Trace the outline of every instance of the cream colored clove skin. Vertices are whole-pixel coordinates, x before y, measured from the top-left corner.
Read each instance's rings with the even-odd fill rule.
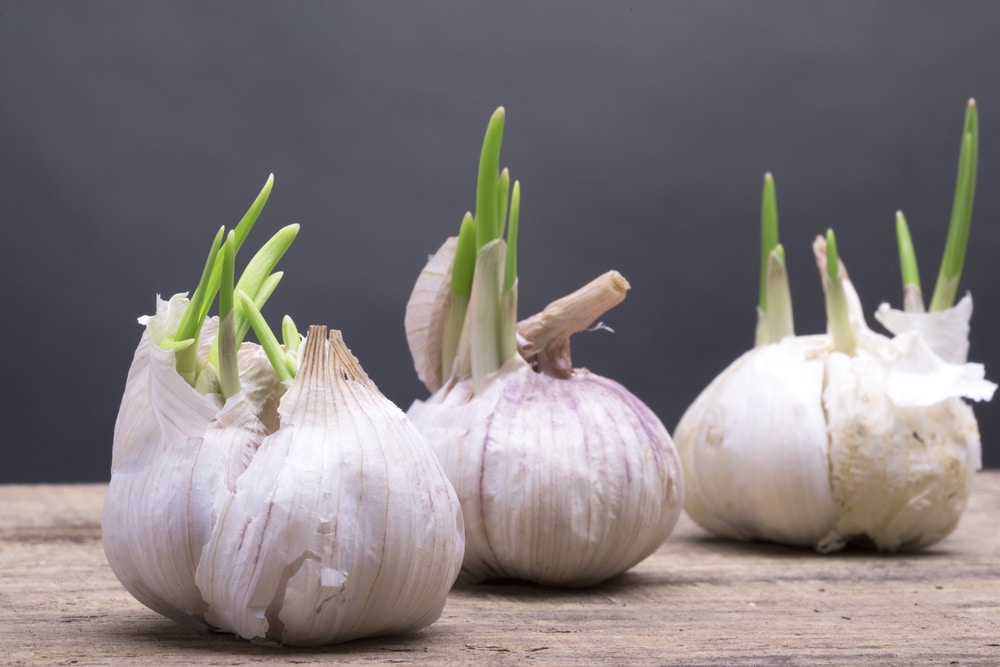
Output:
[[[965,400],[990,401],[997,386],[985,380],[982,364],[967,363],[971,295],[952,306],[968,235],[975,175],[975,104],[970,102],[963,138],[955,208],[935,300],[925,313],[906,221],[898,225],[903,272],[905,312],[881,305],[875,316],[893,335],[888,337],[868,329],[860,301],[837,250],[833,232],[816,239],[813,248],[825,292],[829,326],[826,334],[797,337],[793,332],[783,249],[778,242],[773,180],[766,176],[762,212],[762,279],[756,347],[740,357],[709,384],[683,415],[674,433],[687,481],[686,511],[698,524],[718,535],[745,540],[766,540],[830,552],[857,540],[887,552],[919,549],[935,544],[953,531],[961,516],[976,471],[981,467],[981,444],[973,410]]]
[[[257,310],[276,285],[270,271],[287,244],[269,242],[248,266],[241,281],[234,285],[233,262],[236,246],[248,229],[242,223],[223,245],[218,234],[199,287],[190,301],[185,294],[157,303],[156,315],[139,320],[146,325],[130,370],[116,425],[111,478],[102,520],[102,536],[109,565],[127,590],[151,609],[186,624],[232,632],[252,641],[307,646],[419,629],[437,620],[458,574],[464,550],[463,520],[458,500],[430,446],[401,411],[380,393],[347,348],[340,333],[313,326],[304,342],[286,316],[281,346]],[[186,325],[214,299],[211,283],[220,286],[220,317]],[[238,342],[245,327],[252,326],[263,345]]]
[[[558,586],[579,587],[592,586],[624,572],[656,550],[670,534],[680,514],[684,488],[677,454],[665,427],[647,406],[616,382],[571,366],[569,336],[586,328],[624,298],[629,285],[622,275],[612,270],[518,325],[517,320],[516,243],[520,205],[520,187],[516,180],[508,193],[509,176],[498,165],[504,113],[500,108],[490,121],[481,159],[476,217],[467,213],[458,236],[446,241],[418,277],[406,311],[407,337],[419,376],[433,395],[425,401],[416,400],[407,413],[432,444],[462,503],[466,530],[466,547],[460,582],[473,583],[496,578],[511,578]]]

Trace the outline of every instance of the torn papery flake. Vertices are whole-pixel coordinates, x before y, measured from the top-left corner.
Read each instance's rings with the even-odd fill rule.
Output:
[[[153,342],[159,344],[166,337],[176,330],[182,320],[188,304],[188,294],[184,292],[173,295],[168,301],[162,299],[158,294],[156,298],[156,314],[152,316],[146,315],[137,318],[138,323],[146,327]]]
[[[602,330],[612,333],[616,333],[614,329],[602,321],[600,321],[595,324],[586,330],[586,331],[590,332]]]
[[[919,335],[930,348],[944,361],[955,364],[965,363],[968,359],[970,324],[973,308],[971,294],[966,294],[955,306],[941,311],[929,312],[906,312],[893,309],[886,303],[881,304],[875,314],[875,318],[893,334],[900,335],[911,331]]]
[[[977,401],[989,401],[992,397],[997,385],[984,379],[985,372],[982,364],[972,363],[950,363],[940,357],[920,332],[909,332],[895,336],[891,343],[898,354],[891,363],[887,380],[887,394],[893,403],[900,406],[927,406],[955,397],[962,397]]]

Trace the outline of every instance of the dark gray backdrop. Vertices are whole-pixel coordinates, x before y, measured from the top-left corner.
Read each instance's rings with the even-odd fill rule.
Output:
[[[2,416],[0,483],[107,480],[114,420],[130,359],[141,330],[134,318],[154,309],[154,296],[193,289],[213,231],[236,222],[271,171],[276,189],[253,237],[258,243],[283,224],[301,222],[301,236],[283,264],[287,276],[265,313],[275,326],[286,311],[302,326],[318,322],[338,328],[384,393],[403,407],[426,394],[414,375],[403,333],[403,307],[421,265],[473,205],[476,164],[485,121],[500,103],[509,111],[502,161],[522,183],[521,314],[528,314],[611,267],[621,270],[634,286],[626,302],[603,319],[617,331],[582,334],[574,340],[575,362],[625,383],[672,427],[703,386],[752,343],[757,282],[757,231],[761,179],[766,169],[775,172],[799,333],[824,328],[822,292],[810,251],[811,238],[831,226],[869,314],[883,300],[901,303],[892,214],[901,207],[910,219],[927,291],[936,275],[951,203],[963,109],[970,95],[980,103],[982,133],[979,190],[963,288],[976,295],[971,356],[1000,379],[997,251],[1000,246],[1000,58],[996,4],[936,2],[559,2],[270,3],[0,2],[0,219],[3,225]],[[987,465],[1000,465],[1000,405],[977,405]]]

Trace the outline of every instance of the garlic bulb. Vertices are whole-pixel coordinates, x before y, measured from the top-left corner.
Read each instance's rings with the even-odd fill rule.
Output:
[[[311,327],[299,354],[301,339],[290,319],[284,319],[282,347],[260,316],[259,308],[278,283],[271,271],[295,234],[280,232],[251,260],[238,284],[233,283],[233,255],[255,220],[270,189],[270,180],[243,222],[222,241],[218,234],[199,285],[190,301],[183,294],[158,303],[156,316],[140,319],[146,326],[129,373],[116,425],[111,478],[102,519],[102,536],[109,564],[126,589],[148,607],[180,622],[233,632],[249,639],[307,646],[421,628],[437,620],[460,567],[464,546],[462,516],[457,497],[427,442],[398,408],[380,394],[336,332],[327,339],[325,327]],[[203,317],[219,291],[220,318]],[[262,344],[239,343],[251,325]]]
[[[992,396],[994,385],[983,380],[981,366],[947,364],[916,335],[884,336],[866,331],[852,355],[836,351],[829,335],[788,337],[747,352],[717,377],[685,412],[674,432],[687,483],[685,509],[693,520],[715,534],[738,539],[759,539],[829,551],[842,548],[849,539],[868,538],[879,550],[892,551],[922,547],[935,543],[953,531],[963,510],[974,472],[981,467],[979,435],[972,410],[959,397],[983,400]]]
[[[905,219],[898,227],[908,312],[895,311],[883,304],[876,317],[894,334],[891,338],[868,330],[858,297],[839,259],[832,231],[816,240],[814,249],[826,292],[829,333],[794,337],[783,250],[778,243],[773,181],[767,176],[763,209],[761,306],[759,310],[758,346],[737,359],[699,395],[683,416],[674,432],[687,482],[686,512],[708,531],[734,539],[761,539],[833,552],[856,540],[868,541],[882,552],[921,548],[939,541],[956,528],[975,473],[981,466],[981,447],[974,413],[962,399],[989,400],[997,386],[985,380],[983,366],[966,362],[972,301],[968,295],[952,307],[971,216],[976,132],[975,107],[971,103],[964,136],[956,208],[937,292],[949,292],[926,314]]]
[[[552,585],[588,587],[625,571],[656,550],[672,530],[682,509],[683,487],[678,458],[667,430],[650,409],[618,383],[571,366],[568,339],[622,300],[629,285],[618,272],[610,272],[516,326],[516,245],[521,187],[515,181],[510,199],[507,243],[501,238],[507,211],[509,175],[498,164],[504,114],[500,108],[490,121],[481,162],[476,218],[467,213],[458,237],[448,240],[422,271],[407,306],[406,330],[418,374],[433,395],[425,401],[416,400],[407,413],[432,444],[462,503],[466,530],[466,548],[460,581],[476,582],[494,578],[514,578]]]

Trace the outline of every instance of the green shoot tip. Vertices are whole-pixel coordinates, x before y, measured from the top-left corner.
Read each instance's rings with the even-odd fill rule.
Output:
[[[831,281],[837,281],[839,277],[839,259],[835,235],[832,229],[828,229],[826,233],[826,263],[827,275]]]
[[[483,142],[480,158],[477,183],[475,215],[477,250],[501,236],[501,223],[497,219],[499,177],[500,171],[499,160],[505,121],[505,113],[503,107],[499,107],[490,118]]]
[[[282,338],[285,349],[290,352],[295,352],[299,349],[301,341],[301,337],[295,324],[292,318],[286,314],[282,320]]]
[[[974,99],[970,99],[965,116],[959,154],[959,162],[953,204],[946,242],[937,280],[929,309],[934,312],[951,307],[954,303],[964,263],[968,242],[974,203],[978,163],[978,114]]]
[[[461,223],[452,268],[452,281],[451,286],[453,294],[467,296],[471,293],[476,257],[476,225],[471,212],[466,212]]]
[[[828,327],[831,332],[835,350],[852,355],[855,348],[855,337],[851,322],[844,281],[847,275],[839,270],[840,263],[836,240],[833,230],[828,228],[825,238],[825,256],[822,251],[823,237],[818,237],[814,246],[820,271],[823,277]],[[825,261],[826,267],[824,274],[822,265]]]
[[[520,202],[521,198],[519,181],[515,180],[512,189],[507,240],[505,267],[504,290],[510,290],[515,285],[517,277],[517,256]]]
[[[768,258],[771,252],[778,243],[778,219],[774,179],[771,173],[767,171],[764,180],[761,203],[761,233],[759,295],[758,305],[762,311],[767,312],[767,288],[766,281]]]
[[[921,288],[917,261],[911,235],[903,211],[896,211],[896,232],[901,274],[904,290],[908,287]]]
[[[786,260],[785,257],[785,252],[783,244],[779,243],[773,248],[772,253],[774,254],[779,258],[783,264]]]

